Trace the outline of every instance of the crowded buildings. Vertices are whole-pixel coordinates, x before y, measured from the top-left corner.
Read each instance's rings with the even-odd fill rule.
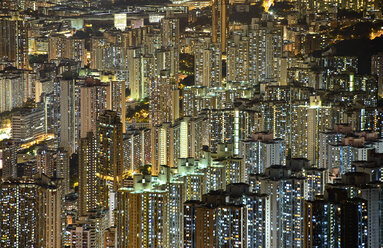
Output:
[[[110,0],[53,0],[4,0],[0,4],[0,247],[109,248],[203,248],[208,247],[265,248],[383,248],[383,13],[383,4],[377,0],[308,1],[236,0]]]

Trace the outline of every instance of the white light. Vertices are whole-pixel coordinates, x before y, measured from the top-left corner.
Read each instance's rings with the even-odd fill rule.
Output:
[[[114,24],[115,28],[122,30],[126,30],[125,29],[127,25],[127,14],[125,13],[121,13],[119,14],[115,14],[114,17]]]

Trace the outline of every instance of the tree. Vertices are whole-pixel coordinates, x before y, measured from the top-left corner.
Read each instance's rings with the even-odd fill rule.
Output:
[[[146,165],[140,166],[139,170],[141,174],[146,175],[151,175],[152,167],[152,165],[150,164],[144,164]]]

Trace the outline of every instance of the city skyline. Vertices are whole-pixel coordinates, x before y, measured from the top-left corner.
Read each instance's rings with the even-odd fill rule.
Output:
[[[93,248],[383,248],[383,0],[287,0],[51,0],[2,0],[0,7],[0,247]]]

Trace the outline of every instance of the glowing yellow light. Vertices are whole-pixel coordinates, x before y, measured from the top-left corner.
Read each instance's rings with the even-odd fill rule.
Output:
[[[44,134],[39,136],[35,139],[27,143],[21,145],[22,148],[25,149],[37,144],[41,144],[40,143],[54,138],[54,134]]]
[[[370,34],[370,40],[372,40],[383,35],[383,29],[381,29],[377,31],[372,31]]]
[[[130,171],[125,171],[122,177],[123,178],[125,179],[126,178],[132,177],[133,173],[133,171],[129,170]]]
[[[114,177],[106,175],[101,175],[100,173],[96,173],[96,176],[102,179],[110,181],[114,181]]]
[[[265,12],[269,12],[270,7],[274,4],[274,1],[272,0],[264,0],[262,4],[262,8],[263,6],[265,10]]]

